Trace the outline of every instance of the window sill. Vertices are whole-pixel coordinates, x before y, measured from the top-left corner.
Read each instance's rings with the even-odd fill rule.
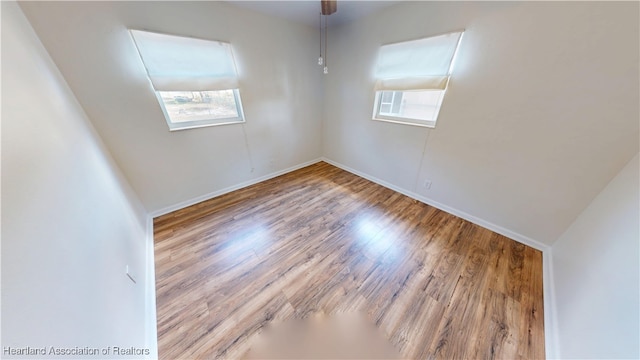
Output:
[[[207,127],[227,125],[238,124],[242,124],[246,122],[243,118],[241,119],[227,119],[207,120],[187,122],[177,123],[173,123],[167,122],[170,132],[177,131],[186,130]]]
[[[373,117],[372,120],[379,121],[394,123],[405,125],[418,126],[420,127],[435,128],[436,121],[428,120],[422,120],[403,118],[387,117],[383,117],[377,116],[379,117]]]

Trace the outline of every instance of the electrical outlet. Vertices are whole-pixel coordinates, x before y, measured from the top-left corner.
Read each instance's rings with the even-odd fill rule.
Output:
[[[430,180],[426,180],[423,185],[425,189],[430,189],[432,184],[432,181]]]

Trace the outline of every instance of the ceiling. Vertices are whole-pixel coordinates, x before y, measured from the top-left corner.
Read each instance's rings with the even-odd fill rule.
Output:
[[[278,17],[311,26],[318,26],[320,7],[320,0],[277,1],[256,1],[234,0],[226,0],[226,2],[236,6],[255,11],[265,14]],[[337,12],[329,16],[329,25],[339,25],[350,22],[374,12],[397,3],[402,0],[379,1],[363,0],[339,0],[337,4]]]

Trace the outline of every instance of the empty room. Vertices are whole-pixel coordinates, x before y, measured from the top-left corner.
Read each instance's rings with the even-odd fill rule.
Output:
[[[1,1],[0,358],[13,359],[241,359],[577,359],[640,358],[640,2],[330,1],[5,1]]]

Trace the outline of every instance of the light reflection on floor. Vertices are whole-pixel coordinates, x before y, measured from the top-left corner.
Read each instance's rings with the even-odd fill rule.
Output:
[[[239,229],[228,234],[225,240],[225,247],[229,247],[231,257],[239,254],[243,252],[252,250],[257,255],[266,251],[273,241],[271,232],[267,226],[259,222]]]
[[[375,216],[367,216],[365,217],[361,217],[356,220],[356,224],[357,240],[361,245],[363,253],[373,259],[377,259],[384,254],[385,261],[386,261],[395,259],[400,253],[401,250],[396,242],[395,232],[393,228],[383,228],[375,222]]]

